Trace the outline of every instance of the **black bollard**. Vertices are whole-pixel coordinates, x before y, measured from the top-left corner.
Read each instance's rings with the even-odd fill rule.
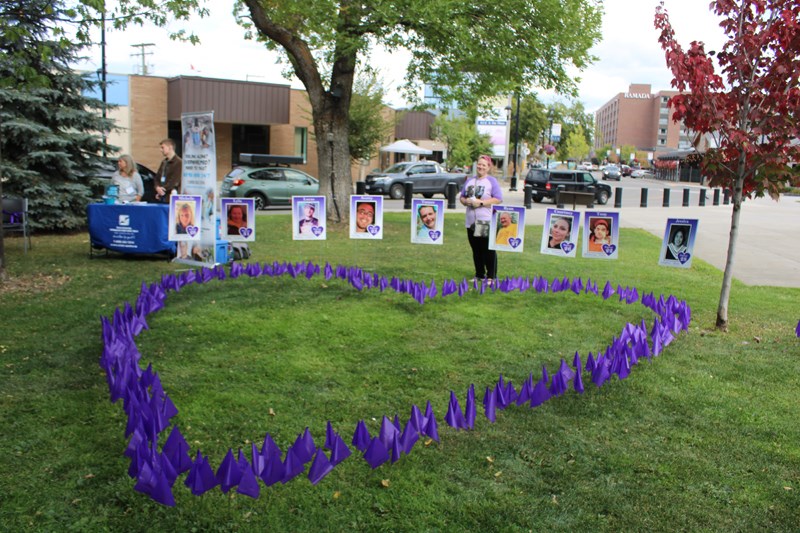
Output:
[[[669,207],[670,205],[670,189],[666,188],[664,189],[663,190],[663,199],[662,206],[665,207]]]
[[[622,187],[616,187],[615,190],[615,194],[614,207],[617,208],[621,208],[622,206],[622,197],[623,191]]]
[[[410,210],[411,208],[413,193],[413,182],[409,181],[404,182],[404,209]]]
[[[510,191],[517,191],[517,178],[516,176],[512,176],[510,179]]]
[[[683,191],[683,197],[682,206],[685,207],[689,207],[690,193],[690,189],[688,188],[684,188]]]
[[[526,209],[532,209],[532,185],[526,184],[524,187],[524,205]]]
[[[561,198],[561,194],[565,189],[563,185],[559,185],[557,188],[556,195],[556,200],[557,208],[560,209],[564,209],[564,205],[562,200]]]
[[[456,206],[456,198],[458,194],[458,184],[455,182],[448,182],[446,189],[447,205],[447,209],[454,209]]]
[[[646,188],[642,188],[641,190],[641,194],[640,207],[642,208],[646,208],[648,204],[648,189]]]
[[[720,190],[716,187],[713,192],[713,205],[715,206],[719,206],[720,204]]]
[[[729,205],[731,200],[731,193],[730,189],[726,189],[723,191],[724,193],[723,205]]]
[[[701,206],[705,206],[706,202],[706,189],[701,189],[700,191],[699,204],[697,205]]]
[[[356,194],[359,195],[365,195],[366,193],[366,183],[363,181],[357,181],[356,184]]]

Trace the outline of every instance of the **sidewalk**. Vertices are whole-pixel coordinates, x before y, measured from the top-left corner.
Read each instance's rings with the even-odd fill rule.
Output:
[[[748,200],[743,203],[735,254],[733,273],[735,278],[749,285],[761,285],[800,288],[800,197],[783,197],[777,202],[767,198]],[[613,198],[606,206],[595,206],[594,211],[620,212],[620,226],[628,228],[641,228],[660,238],[664,235],[667,218],[695,218],[699,220],[695,251],[697,257],[724,271],[727,254],[732,212],[732,205],[713,206],[709,195],[705,206],[699,208],[697,186],[693,188],[690,207],[682,207],[680,191],[673,191],[671,197],[671,207],[661,207],[661,197],[652,192],[664,185],[654,184],[651,190],[650,200],[647,208],[639,208],[639,197],[631,198],[638,191],[625,190],[623,208],[614,208]],[[526,214],[526,225],[544,225],[546,209],[556,207],[551,203],[533,204]],[[506,189],[504,193],[505,204],[524,205],[524,193],[520,191],[510,192]],[[582,211],[587,208],[577,207]]]

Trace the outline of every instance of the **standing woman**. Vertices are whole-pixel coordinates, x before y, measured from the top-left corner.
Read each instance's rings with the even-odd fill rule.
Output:
[[[138,172],[134,161],[130,155],[125,154],[120,156],[117,163],[119,169],[112,175],[112,183],[118,186],[119,194],[118,199],[122,202],[126,202],[140,201],[144,192],[143,183],[141,177]]]
[[[489,249],[489,225],[492,214],[492,205],[502,203],[502,191],[495,177],[488,174],[492,164],[491,158],[487,155],[480,155],[476,164],[477,174],[466,180],[460,194],[460,203],[467,207],[465,221],[468,239],[472,252],[476,279],[487,279],[487,284],[492,285],[497,275],[497,252]]]

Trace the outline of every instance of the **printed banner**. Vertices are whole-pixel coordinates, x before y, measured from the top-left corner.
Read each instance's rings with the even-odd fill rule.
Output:
[[[421,199],[412,199],[411,222],[411,242],[419,244],[434,244],[439,245],[443,244],[444,236],[444,212],[445,200]]]
[[[494,205],[492,211],[492,217],[490,225],[490,235],[489,248],[493,250],[512,252],[523,252],[524,242],[524,230],[525,208],[500,205]]]
[[[182,127],[182,195],[195,195],[203,200],[197,212],[197,220],[200,228],[199,243],[194,243],[190,251],[191,259],[181,258],[180,246],[177,261],[195,265],[199,262],[204,266],[227,261],[227,257],[217,257],[219,233],[217,223],[216,186],[216,149],[213,111],[207,112],[185,113],[181,115]]]
[[[613,212],[585,211],[585,216],[583,232],[584,236],[582,250],[582,256],[590,258],[611,259],[618,259],[619,245],[619,213]]]
[[[546,215],[546,221],[543,230],[540,252],[546,254],[572,258],[576,257],[578,235],[580,228],[580,212],[576,211],[548,208]]]
[[[292,216],[293,240],[326,240],[326,227],[325,222],[326,204],[326,200],[325,196],[292,196]]]

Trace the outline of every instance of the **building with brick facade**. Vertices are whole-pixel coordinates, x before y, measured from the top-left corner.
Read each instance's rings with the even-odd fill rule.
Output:
[[[596,149],[609,144],[614,148],[626,145],[636,146],[637,150],[658,153],[691,147],[690,139],[684,130],[683,124],[675,122],[671,119],[672,111],[668,104],[669,98],[679,93],[671,90],[652,92],[650,84],[630,84],[628,92],[619,93],[595,112],[595,136],[594,145]]]
[[[181,113],[214,111],[217,179],[221,180],[239,160],[240,153],[267,153],[281,155],[303,156],[305,163],[293,167],[317,177],[317,154],[311,119],[311,107],[305,91],[291,88],[287,85],[183,76],[169,78],[135,75],[109,75],[106,99],[109,105],[107,115],[117,123],[117,130],[108,133],[108,141],[123,153],[131,154],[135,160],[152,169],[157,169],[162,158],[159,148],[160,141],[168,137],[176,141],[176,149],[179,155],[182,148]],[[364,169],[380,166],[378,147],[372,160],[353,165],[353,178],[357,179]],[[389,120],[394,120],[395,111],[387,107],[385,111]]]

